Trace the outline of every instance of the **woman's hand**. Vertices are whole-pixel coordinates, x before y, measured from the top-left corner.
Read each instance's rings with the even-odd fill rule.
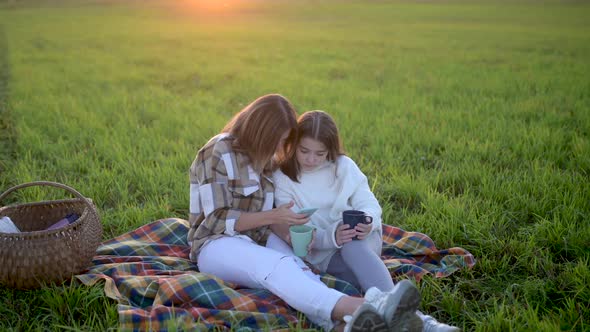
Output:
[[[352,241],[353,237],[356,236],[357,232],[355,229],[350,229],[350,226],[347,224],[342,224],[337,227],[335,237],[337,245],[341,246],[346,243]]]
[[[292,201],[282,205],[274,209],[273,208],[274,218],[277,224],[296,225],[301,225],[307,223],[310,218],[303,214],[298,214],[292,211],[291,209],[295,203]]]
[[[370,233],[372,229],[372,224],[370,223],[360,223],[355,226],[355,229],[357,233],[358,239],[361,240],[365,239]]]

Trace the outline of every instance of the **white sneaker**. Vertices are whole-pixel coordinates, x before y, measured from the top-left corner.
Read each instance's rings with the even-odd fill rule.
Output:
[[[379,314],[375,309],[375,308],[367,303],[363,303],[353,314],[352,316],[345,316],[343,320],[347,323],[344,328],[344,332],[388,332],[389,330],[387,324],[383,319],[382,315]]]
[[[414,331],[421,332],[423,331],[424,325],[422,320],[417,314],[413,314],[415,315],[411,316],[407,323],[405,327],[404,332],[412,332]]]
[[[424,327],[423,332],[460,332],[461,330],[457,327],[438,322],[437,320],[430,316],[423,316],[423,321]]]
[[[420,303],[420,295],[417,289],[410,280],[402,280],[396,284],[392,290],[388,292],[382,292],[373,286],[366,292],[365,297],[366,302],[374,307],[387,323],[390,331],[400,331],[405,330],[409,332],[422,332],[422,321],[416,315],[416,311]]]

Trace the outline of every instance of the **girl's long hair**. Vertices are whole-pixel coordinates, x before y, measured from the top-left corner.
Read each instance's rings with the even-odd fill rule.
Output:
[[[290,137],[293,141],[289,143],[289,148],[287,158],[281,163],[280,167],[282,172],[289,177],[292,181],[299,182],[300,167],[297,161],[296,154],[296,150],[302,139],[306,137],[316,140],[324,144],[328,152],[327,157],[327,161],[335,162],[338,157],[345,154],[339,135],[338,129],[334,120],[328,113],[318,110],[306,112],[299,117],[297,121],[297,134]]]

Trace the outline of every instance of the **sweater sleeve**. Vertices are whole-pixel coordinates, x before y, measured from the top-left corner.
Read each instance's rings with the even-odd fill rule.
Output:
[[[319,249],[330,249],[343,248],[340,246],[336,243],[335,233],[336,235],[336,228],[341,224],[336,222],[332,224],[327,228],[316,228],[316,239],[314,243],[314,248]]]
[[[275,191],[274,202],[276,207],[294,201],[294,194],[292,189],[289,183],[290,179],[288,179],[280,170],[276,170],[272,178],[275,185]],[[295,204],[293,208],[295,211],[299,207]]]
[[[364,211],[365,213],[373,218],[372,226],[372,230],[381,232],[382,228],[382,219],[381,221],[382,210],[378,201],[368,185],[368,180],[364,173],[360,169],[355,162],[349,159],[351,163],[349,171],[352,173],[354,178],[359,178],[360,180],[356,185],[349,199],[350,205],[356,210]]]

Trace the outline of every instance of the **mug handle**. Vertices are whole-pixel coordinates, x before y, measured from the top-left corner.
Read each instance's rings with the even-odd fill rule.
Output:
[[[365,220],[365,224],[371,224],[373,221],[373,217],[371,216],[366,215],[364,216]]]

